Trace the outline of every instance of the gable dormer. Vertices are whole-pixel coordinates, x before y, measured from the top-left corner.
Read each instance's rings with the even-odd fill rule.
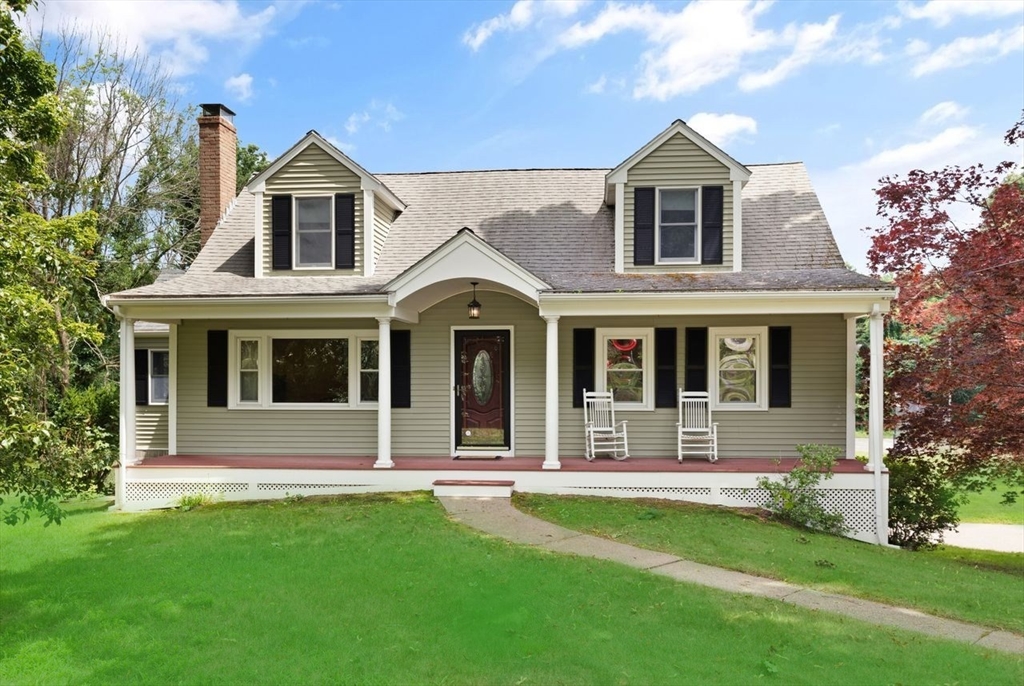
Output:
[[[681,121],[677,121],[609,173],[606,178],[606,203],[615,207],[615,272],[622,273],[740,271],[742,263],[742,189],[751,174],[749,170]]]
[[[255,276],[372,276],[383,245],[395,217],[405,209],[405,204],[375,177],[312,130],[305,137],[249,182],[247,189],[256,195],[255,242]]]

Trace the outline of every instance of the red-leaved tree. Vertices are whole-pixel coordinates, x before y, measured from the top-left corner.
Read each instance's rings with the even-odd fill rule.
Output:
[[[878,214],[885,224],[874,232],[868,258],[873,272],[892,275],[899,290],[889,326],[899,334],[886,340],[887,410],[900,428],[891,456],[895,459],[939,459],[946,478],[978,485],[1002,478],[1024,486],[1024,179],[1014,173],[1015,162],[1006,162],[989,169],[980,164],[964,168],[953,166],[937,171],[912,171],[902,177],[884,177],[878,190]],[[1024,115],[1004,138],[1018,156],[1024,132]],[[953,209],[966,203],[975,210],[969,226],[953,220],[964,213]]]

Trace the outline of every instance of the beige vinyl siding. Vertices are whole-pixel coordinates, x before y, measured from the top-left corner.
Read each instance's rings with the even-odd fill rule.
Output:
[[[394,211],[384,203],[381,198],[375,195],[374,200],[373,255],[375,262],[379,259],[381,253],[392,223],[394,220]]]
[[[376,320],[343,320],[256,320],[186,321],[179,325],[178,438],[178,454],[209,454],[352,455],[363,456],[376,454],[376,411],[372,409],[325,409],[321,410],[263,409],[231,410],[219,407],[207,407],[207,329],[331,329],[343,334],[348,330],[377,330]]]
[[[168,405],[136,405],[136,451],[143,451],[147,454],[157,454],[168,450]],[[136,334],[135,343],[136,349],[157,350],[168,350],[169,345],[167,336],[145,336]]]
[[[285,275],[290,276],[361,275],[363,255],[363,196],[360,177],[336,160],[318,146],[313,143],[266,181],[263,212],[263,266],[265,275]],[[272,268],[273,245],[272,241],[271,210],[272,196],[281,194],[302,195],[333,195],[339,193],[350,193],[355,195],[355,270],[303,269],[274,272]]]
[[[736,317],[580,318],[563,317],[559,322],[560,452],[562,456],[578,456],[583,454],[583,409],[571,407],[573,328],[631,327],[677,327],[677,383],[682,385],[685,366],[685,327],[754,326],[792,326],[792,407],[753,411],[714,411],[712,420],[718,423],[720,457],[795,457],[797,443],[818,443],[845,446],[846,397],[845,392],[845,320],[839,315],[793,315],[789,316]],[[630,454],[636,457],[676,457],[675,427],[679,412],[673,408],[658,409],[617,412],[617,420],[627,420]],[[655,357],[648,354],[648,361],[653,364]]]
[[[733,195],[729,168],[700,148],[682,134],[676,134],[631,168],[628,172],[624,202],[624,271],[632,272],[732,271]],[[723,228],[723,265],[678,264],[645,266],[633,266],[634,189],[638,187],[696,187],[706,185],[720,185],[724,187]]]
[[[721,457],[793,457],[797,443],[845,445],[845,322],[840,315],[790,315],[749,317],[563,317],[559,323],[560,455],[581,456],[583,452],[582,409],[571,407],[573,328],[676,327],[678,332],[677,380],[683,383],[685,327],[792,326],[792,407],[753,411],[717,411]],[[484,308],[479,321],[466,318],[466,295],[452,297],[423,312],[418,325],[395,322],[395,329],[411,329],[412,369],[412,407],[392,409],[392,455],[449,457],[452,426],[452,326],[514,327],[514,448],[518,456],[542,456],[544,451],[545,327],[535,308],[510,296],[485,291],[477,295]],[[373,410],[232,410],[206,407],[206,329],[298,328],[352,330],[377,328],[374,320],[184,322],[179,328],[179,371],[178,442],[180,454],[295,454],[375,456],[377,411]],[[627,419],[632,456],[675,458],[675,408],[649,411],[622,411],[618,419]]]
[[[421,313],[419,325],[396,325],[396,328],[411,328],[412,376],[411,408],[392,410],[392,451],[394,456],[450,456],[452,417],[452,326],[474,326],[488,328],[514,328],[514,347],[512,353],[514,372],[514,448],[517,455],[542,455],[544,442],[544,366],[545,324],[534,307],[511,296],[482,290],[477,297],[483,305],[480,320],[468,320],[466,304],[471,297],[467,294],[454,296]]]

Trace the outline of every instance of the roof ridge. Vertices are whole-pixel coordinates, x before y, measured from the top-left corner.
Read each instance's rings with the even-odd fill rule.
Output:
[[[800,160],[794,160],[796,161],[777,162],[763,163],[749,164],[744,166],[752,167],[783,166],[804,165],[804,162]]]
[[[396,176],[400,175],[405,176],[452,174],[486,173],[505,172],[533,172],[556,171],[595,171],[606,172],[611,169],[608,167],[554,167],[550,168],[532,167],[530,168],[506,168],[486,169],[464,170],[443,170],[408,172],[386,172],[374,173],[375,176]]]

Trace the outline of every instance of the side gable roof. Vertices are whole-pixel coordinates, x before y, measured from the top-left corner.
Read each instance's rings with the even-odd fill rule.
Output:
[[[681,120],[677,120],[628,158],[608,173],[606,177],[606,201],[609,205],[614,203],[614,184],[626,182],[628,171],[652,152],[675,135],[680,134],[684,136],[721,163],[730,169],[730,179],[745,182],[749,179],[752,173],[750,169],[740,163],[701,135]]]
[[[316,130],[311,130],[301,140],[280,156],[266,169],[254,177],[245,186],[251,192],[260,192],[264,190],[266,181],[307,148],[312,145],[317,145],[334,159],[360,177],[362,189],[375,191],[387,205],[397,212],[403,212],[406,208],[406,204],[375,176],[369,172],[324,138]]]

